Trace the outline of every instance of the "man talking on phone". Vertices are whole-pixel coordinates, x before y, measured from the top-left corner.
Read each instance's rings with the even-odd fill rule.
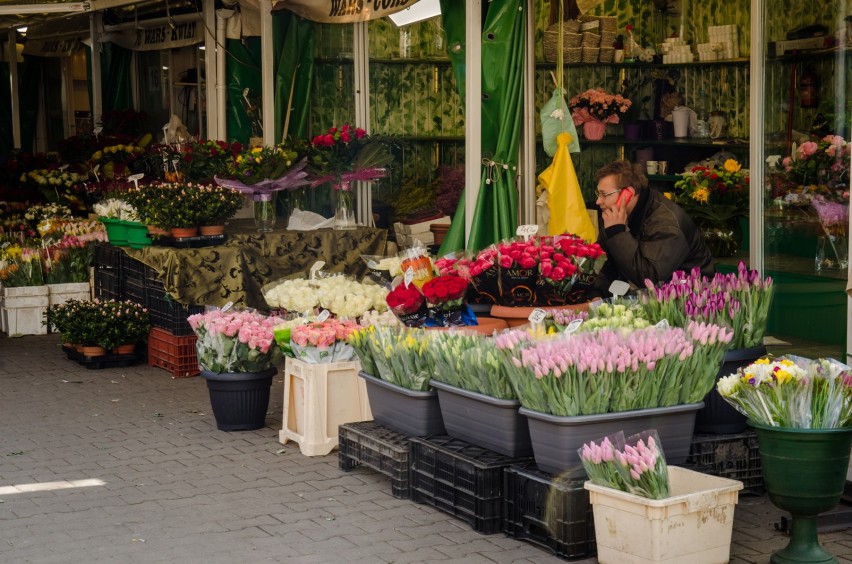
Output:
[[[684,210],[657,191],[649,188],[647,178],[639,166],[620,159],[606,165],[597,171],[596,203],[599,208],[599,231],[598,242],[607,254],[607,260],[594,285],[602,296],[609,296],[609,285],[615,280],[622,280],[629,283],[632,289],[644,288],[646,278],[655,284],[669,280],[676,270],[688,271],[697,266],[704,275],[713,276],[716,264],[697,226]]]

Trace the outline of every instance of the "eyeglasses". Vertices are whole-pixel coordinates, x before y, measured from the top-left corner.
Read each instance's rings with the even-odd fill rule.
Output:
[[[619,192],[628,186],[624,187],[618,188],[612,191],[603,193],[598,191],[595,192],[598,199],[604,199],[610,196]]]

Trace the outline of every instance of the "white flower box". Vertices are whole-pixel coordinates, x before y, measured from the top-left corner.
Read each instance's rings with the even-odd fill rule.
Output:
[[[46,286],[26,286],[24,287],[3,287],[0,299],[0,329],[9,336],[32,335],[42,335],[47,333],[47,327],[43,322],[45,313],[49,302],[48,297],[48,290]]]
[[[63,303],[71,299],[82,300],[88,300],[92,299],[90,282],[81,282],[79,283],[48,284],[49,305],[55,305]]]

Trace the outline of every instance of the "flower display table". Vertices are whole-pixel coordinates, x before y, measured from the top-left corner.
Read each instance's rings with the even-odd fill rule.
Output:
[[[358,276],[367,273],[366,263],[361,259],[361,255],[382,255],[386,241],[386,230],[365,227],[344,231],[321,229],[309,232],[289,231],[280,227],[269,233],[258,233],[252,219],[230,220],[226,228],[227,240],[223,245],[193,249],[179,249],[153,246],[142,249],[125,249],[128,255],[155,269],[163,281],[166,293],[178,302],[185,304],[223,305],[228,302],[251,307],[267,307],[260,290],[265,284],[301,271],[307,271],[318,259],[326,262],[325,271],[344,272]]]

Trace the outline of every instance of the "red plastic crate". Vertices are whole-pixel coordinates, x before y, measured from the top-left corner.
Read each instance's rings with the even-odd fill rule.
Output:
[[[175,378],[192,377],[200,374],[197,357],[196,346],[197,337],[193,335],[183,336],[176,336],[163,329],[155,327],[150,330],[148,341],[148,366],[155,366],[171,372]]]

